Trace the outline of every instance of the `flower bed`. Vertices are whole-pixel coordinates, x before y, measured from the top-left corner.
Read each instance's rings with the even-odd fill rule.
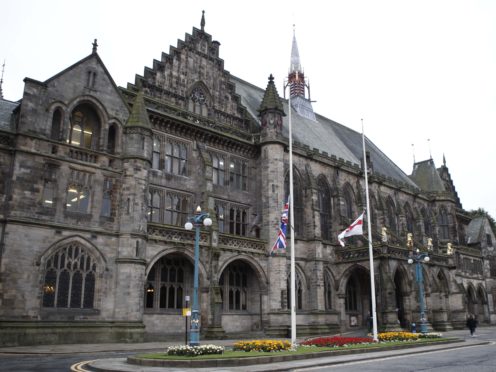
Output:
[[[166,351],[167,355],[186,356],[196,356],[212,354],[223,354],[224,350],[224,346],[209,345],[191,346],[183,345],[178,346],[172,346],[168,347]]]
[[[236,342],[233,346],[233,351],[243,351],[248,352],[252,351],[263,352],[273,352],[285,350],[289,350],[292,346],[289,341],[271,340],[253,340],[251,341],[242,341]]]
[[[331,337],[320,337],[312,339],[306,340],[300,344],[306,346],[331,347],[337,347],[351,345],[372,343],[373,339],[369,337],[350,337],[335,336]]]
[[[419,339],[419,334],[417,333],[405,332],[401,331],[399,332],[383,332],[378,334],[378,339],[380,342],[403,341],[414,341]]]

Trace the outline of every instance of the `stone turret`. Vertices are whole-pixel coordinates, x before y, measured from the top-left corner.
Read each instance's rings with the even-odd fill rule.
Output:
[[[116,260],[117,268],[116,292],[115,305],[117,317],[130,320],[141,320],[143,312],[143,299],[142,292],[144,287],[147,220],[147,203],[149,170],[151,165],[152,132],[146,109],[142,90],[136,96],[129,119],[124,127],[123,163],[122,186],[120,214],[120,224],[119,247]]]
[[[273,140],[278,138],[282,139],[281,137],[283,118],[285,115],[281,101],[274,83],[274,78],[271,73],[269,77],[269,82],[265,91],[264,96],[259,109],[258,109],[261,120],[262,141],[269,140]]]

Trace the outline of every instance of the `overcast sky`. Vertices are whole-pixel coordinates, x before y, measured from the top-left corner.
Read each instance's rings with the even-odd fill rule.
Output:
[[[269,74],[274,74],[279,94],[283,95],[283,81],[288,72],[294,23],[302,65],[311,87],[311,98],[316,112],[358,131],[363,117],[366,135],[407,174],[411,174],[414,156],[417,162],[432,157],[439,168],[444,154],[463,207],[468,210],[482,207],[496,218],[496,128],[496,1],[458,0],[390,0],[263,1],[181,0],[102,1],[96,0],[3,0],[0,5],[0,63],[6,62],[3,86],[4,98],[14,101],[22,98],[23,79],[27,77],[44,81],[91,53],[93,39],[98,38],[98,52],[118,86],[124,86],[159,58],[195,27],[200,28],[201,11],[205,9],[206,31],[221,44],[220,55],[228,72],[265,89]]]

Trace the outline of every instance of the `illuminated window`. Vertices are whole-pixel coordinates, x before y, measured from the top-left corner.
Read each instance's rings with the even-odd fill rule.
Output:
[[[219,185],[224,186],[225,182],[225,160],[223,156],[212,154],[212,161],[213,179],[213,183]]]
[[[45,267],[42,304],[43,307],[67,308],[94,308],[96,274],[96,263],[93,257],[82,247],[78,244],[72,244],[55,252],[48,260]]]
[[[236,159],[231,159],[229,166],[229,170],[230,184],[231,188],[237,190],[247,191],[247,175],[248,177],[247,170],[247,163],[244,161]]]
[[[73,145],[88,148],[96,149],[97,145],[98,131],[100,127],[99,119],[93,108],[87,104],[81,104],[74,110],[71,116],[70,123],[69,137],[67,138],[67,142]]]
[[[225,231],[225,224],[226,212],[225,205],[222,203],[216,203],[215,205],[215,209],[219,232],[224,233]]]
[[[66,200],[66,210],[71,212],[84,213],[88,213],[89,205],[90,192],[87,188],[81,185],[74,184],[70,184],[67,189]]]
[[[161,143],[159,139],[154,137],[153,142],[152,161],[152,169],[160,169],[160,153]]]
[[[55,184],[53,181],[49,180],[45,180],[44,185],[44,187],[42,197],[42,205],[45,207],[49,208],[53,208],[54,206],[55,188]]]
[[[168,255],[162,258],[153,266],[148,275],[144,291],[145,301],[145,307],[148,309],[158,309],[179,310],[183,308],[183,303],[185,295],[189,292],[191,286],[192,266],[185,258],[178,255]]]

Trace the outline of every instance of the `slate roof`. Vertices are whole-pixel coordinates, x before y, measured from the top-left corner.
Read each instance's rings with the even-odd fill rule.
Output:
[[[292,123],[293,141],[317,149],[321,152],[326,152],[330,156],[334,155],[352,163],[360,165],[363,154],[361,134],[323,116],[316,114],[317,122],[301,116],[293,109],[292,114]],[[374,172],[406,184],[417,189],[418,187],[401,169],[366,137],[366,148],[369,152]],[[246,107],[249,114],[260,124],[257,110],[264,96],[264,90],[236,77],[231,75],[231,79],[236,88],[236,93],[240,95],[242,104]],[[286,115],[283,119],[283,135],[288,137],[288,101],[281,99]]]
[[[441,178],[437,169],[436,168],[432,159],[429,159],[424,161],[415,163],[412,174],[410,177],[422,190],[429,192],[441,192],[446,191],[445,188],[444,183]]]
[[[13,132],[14,128],[12,127],[13,123],[11,123],[12,112],[13,112],[16,107],[20,105],[20,102],[12,102],[7,100],[1,99],[0,100],[0,130],[10,131]]]
[[[484,225],[485,217],[479,216],[481,217],[476,217],[470,221],[470,222],[466,230],[466,234],[467,244],[476,244],[481,242],[482,238],[485,238],[485,233],[483,236],[484,231],[483,229]]]

